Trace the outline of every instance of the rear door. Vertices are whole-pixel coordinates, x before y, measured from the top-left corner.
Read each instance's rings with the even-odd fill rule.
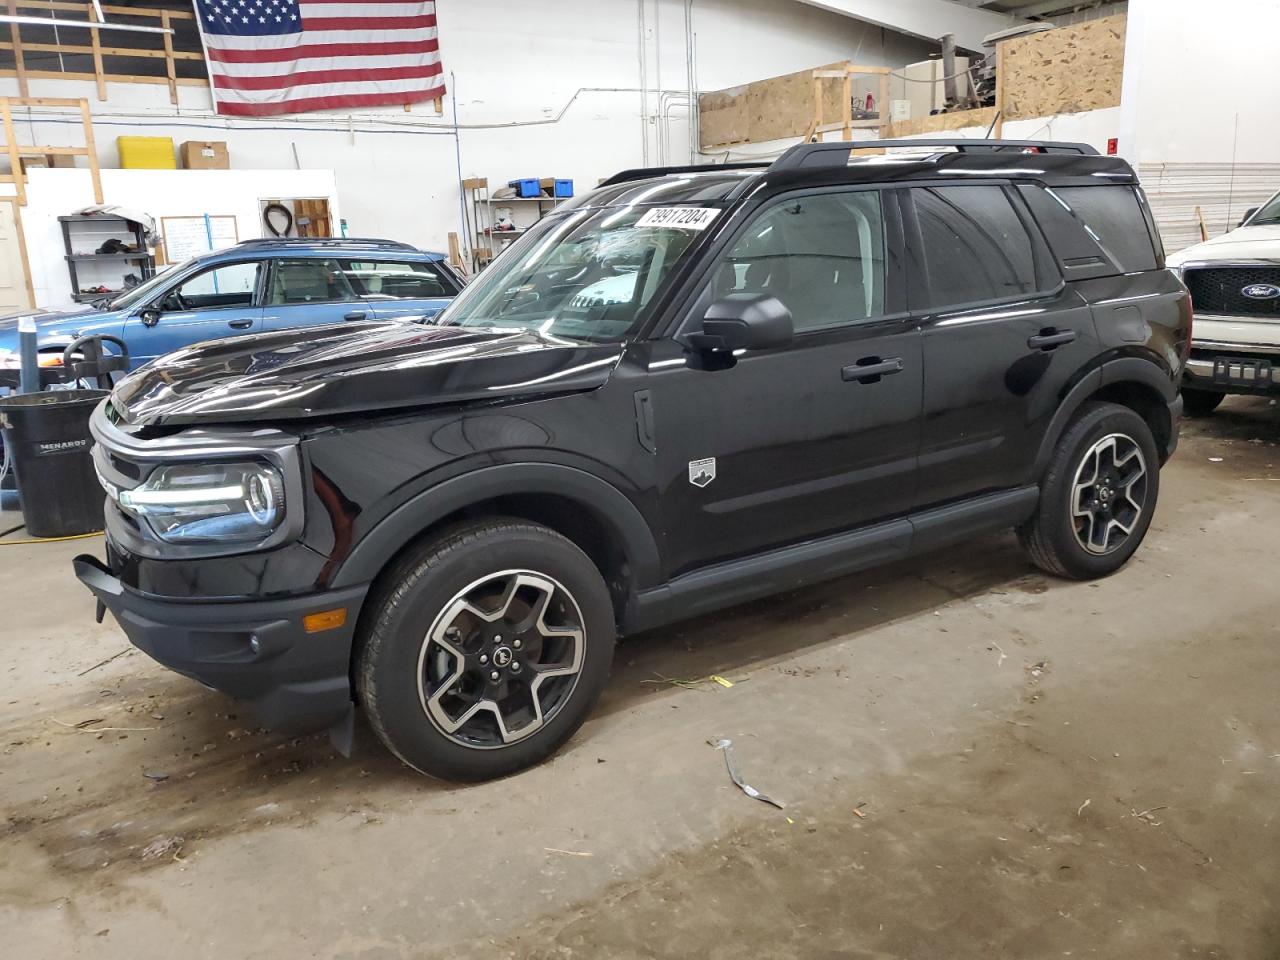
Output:
[[[221,264],[198,272],[173,286],[156,300],[130,315],[124,325],[124,336],[134,366],[198,342],[257,332],[262,329],[261,295],[263,263],[260,259]],[[158,321],[148,323],[146,317],[153,317],[152,310],[159,311]]]
[[[375,319],[373,304],[362,297],[350,281],[341,260],[330,257],[293,257],[273,259],[271,263],[263,315],[263,326],[267,332],[349,321]]]
[[[924,393],[920,464],[920,504],[926,506],[1028,483],[1041,439],[1067,387],[1100,350],[1090,308],[1063,279],[1045,240],[1021,199],[1007,184],[952,184],[910,188],[905,220],[912,247],[910,301],[923,333]]]
[[[439,313],[458,292],[459,288],[451,274],[437,261],[378,259],[342,259],[342,266],[351,285],[363,298],[378,319],[398,318],[420,320],[429,320]]]

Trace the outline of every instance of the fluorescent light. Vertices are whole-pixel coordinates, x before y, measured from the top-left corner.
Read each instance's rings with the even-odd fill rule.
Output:
[[[66,20],[25,16],[0,15],[0,23],[41,26],[80,28],[143,33],[166,34],[173,34],[174,30],[170,28],[126,25],[103,22],[99,23],[90,21]]]

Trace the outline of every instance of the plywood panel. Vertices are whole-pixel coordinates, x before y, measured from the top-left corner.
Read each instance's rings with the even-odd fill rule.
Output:
[[[844,62],[840,62],[700,95],[699,101],[700,144],[703,149],[743,142],[758,142],[802,136],[812,122],[814,113],[814,69],[840,71],[841,77],[820,78],[823,101],[823,117],[825,121],[839,121],[843,115],[843,76]],[[869,79],[855,76],[853,84],[855,94]]]
[[[950,131],[968,127],[981,127],[984,131],[991,126],[996,114],[995,108],[983,108],[974,110],[957,111],[890,123],[890,137],[901,137]]]
[[[1002,43],[1004,74],[1004,120],[1074,113],[1119,105],[1124,61],[1126,16],[1118,15],[1051,30]]]

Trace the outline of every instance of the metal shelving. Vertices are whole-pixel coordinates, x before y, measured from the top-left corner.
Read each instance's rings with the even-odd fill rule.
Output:
[[[72,291],[72,299],[78,303],[92,302],[117,295],[127,289],[119,266],[126,264],[138,264],[138,281],[142,282],[155,275],[154,257],[147,251],[145,232],[142,225],[118,216],[77,214],[59,217]],[[78,252],[76,248],[98,248],[109,238],[125,239],[134,247],[133,251],[108,253]],[[81,282],[98,286],[109,286],[110,290],[90,292],[81,289]],[[93,280],[85,279],[81,271],[90,266]],[[101,269],[91,269],[96,264]]]

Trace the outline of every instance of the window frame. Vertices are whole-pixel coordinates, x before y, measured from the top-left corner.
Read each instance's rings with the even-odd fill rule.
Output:
[[[263,306],[266,287],[265,282],[268,272],[267,268],[271,261],[267,258],[256,256],[223,261],[203,267],[198,266],[184,275],[177,278],[148,302],[135,308],[133,313],[137,314],[146,309],[158,310],[162,317],[168,312],[199,312],[210,309],[228,309],[224,306],[192,308],[188,311],[165,311],[161,305],[168,297],[187,283],[207,273],[220,269],[247,264],[257,264],[258,272],[250,303],[238,309],[259,308]]]
[[[651,339],[666,338],[685,343],[684,338],[700,328],[701,320],[711,303],[711,292],[715,269],[729,250],[742,238],[758,219],[774,208],[806,197],[861,192],[879,193],[884,230],[885,274],[884,312],[878,315],[807,330],[795,329],[792,345],[780,349],[799,348],[824,339],[838,338],[873,324],[907,319],[910,315],[907,308],[904,224],[900,207],[900,184],[856,184],[844,183],[797,189],[767,196],[755,205],[729,213],[730,227],[706,250],[696,268],[696,276],[686,298],[682,297],[687,305],[672,321],[650,334]]]
[[[269,276],[262,286],[262,307],[272,309],[340,303],[354,303],[369,304],[376,301],[355,293],[354,287],[344,278],[351,290],[354,299],[338,299],[318,301],[306,301],[299,303],[288,303],[274,304],[270,302],[270,294],[279,265],[284,262],[311,261],[322,262],[331,261],[338,264],[340,274],[342,256],[326,250],[323,256],[283,256],[267,258]]]
[[[1013,180],[999,179],[959,182],[955,179],[913,181],[902,188],[901,198],[903,223],[914,278],[919,275],[921,283],[908,283],[908,291],[921,289],[932,299],[933,285],[929,274],[923,236],[916,207],[914,190],[948,187],[957,189],[996,188],[1005,196],[1031,241],[1036,288],[1031,291],[981,300],[918,306],[912,301],[909,314],[914,317],[926,317],[1051,298],[1061,293],[1066,283],[1062,271],[1042,229],[1016,189]]]
[[[367,292],[357,295],[367,301],[379,301],[393,303],[408,300],[439,299],[449,299],[456,296],[461,291],[461,287],[452,273],[445,266],[443,261],[415,258],[392,257],[362,258],[355,255],[347,256],[340,256],[336,257],[340,265],[364,262],[376,264],[398,264],[407,266],[420,265],[434,271],[441,281],[447,292],[435,296],[423,297],[418,296],[398,298],[371,295]],[[453,286],[452,293],[446,290]]]

